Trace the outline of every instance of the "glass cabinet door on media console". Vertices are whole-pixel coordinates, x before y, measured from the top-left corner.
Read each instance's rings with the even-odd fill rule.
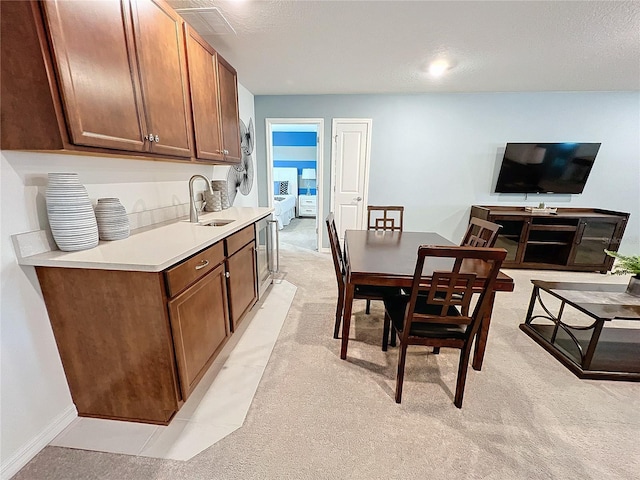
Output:
[[[621,233],[624,229],[626,223],[626,219],[606,218],[582,218],[579,222],[577,232],[575,236],[574,245],[570,259],[570,265],[583,266],[592,265],[596,267],[608,264],[609,268],[613,262],[613,258],[607,256],[604,251],[605,249],[612,250],[618,250],[621,237]]]
[[[495,247],[499,248],[503,248],[507,250],[507,255],[504,262],[518,263],[521,262],[525,247],[526,239],[528,234],[529,222],[521,218],[513,218],[513,216],[495,216],[490,220],[502,226],[496,241]]]

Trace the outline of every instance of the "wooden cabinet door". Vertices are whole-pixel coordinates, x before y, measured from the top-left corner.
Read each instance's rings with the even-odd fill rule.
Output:
[[[49,35],[71,142],[78,145],[133,151],[144,151],[147,147],[144,140],[145,122],[130,22],[128,5],[119,1],[103,1],[75,2],[50,0],[42,3],[49,30]]]
[[[216,353],[225,341],[229,334],[228,310],[225,273],[223,265],[220,265],[195,284],[169,302],[169,310],[182,396],[185,401],[213,360]]]
[[[225,151],[225,161],[232,163],[240,163],[242,154],[240,147],[239,116],[238,105],[237,76],[235,69],[229,64],[218,54],[218,77],[220,97],[220,104],[222,124],[223,147]]]
[[[244,315],[255,303],[257,299],[257,283],[255,257],[255,242],[253,241],[227,259],[227,270],[229,275],[228,282],[228,290],[232,330],[235,330],[238,324]]]
[[[191,129],[191,114],[189,102],[187,75],[184,48],[183,21],[179,15],[162,0],[132,0],[133,24],[140,71],[148,134],[153,134],[155,141],[151,142],[150,151],[155,153],[189,158],[192,154]]]
[[[220,161],[224,160],[221,131],[220,115],[218,97],[217,62],[217,52],[191,28],[185,24],[185,31],[187,50],[187,58],[195,140],[195,146],[196,158],[203,160],[209,160]]]

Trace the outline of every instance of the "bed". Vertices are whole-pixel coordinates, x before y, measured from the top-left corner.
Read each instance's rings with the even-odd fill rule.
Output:
[[[273,171],[274,187],[274,206],[275,210],[274,215],[278,225],[278,229],[281,230],[290,223],[291,219],[295,217],[295,211],[297,203],[298,189],[298,170],[294,167],[274,167]]]

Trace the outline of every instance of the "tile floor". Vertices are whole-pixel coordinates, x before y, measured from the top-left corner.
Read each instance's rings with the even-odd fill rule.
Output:
[[[161,426],[127,422],[79,417],[49,444],[55,446],[177,460],[188,460],[242,426],[296,291],[296,287],[285,280],[273,284],[266,298],[257,303],[225,346],[199,384],[168,426]]]

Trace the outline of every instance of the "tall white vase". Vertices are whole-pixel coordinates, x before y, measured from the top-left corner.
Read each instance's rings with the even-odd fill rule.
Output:
[[[98,229],[95,215],[85,187],[79,183],[78,174],[74,173],[49,173],[46,194],[47,213],[52,234],[60,251],[75,251],[89,249],[99,245]]]
[[[120,202],[118,198],[99,198],[95,208],[95,212],[100,240],[105,240],[109,241],[123,239],[128,237],[130,233],[130,227],[128,218],[124,207]]]

